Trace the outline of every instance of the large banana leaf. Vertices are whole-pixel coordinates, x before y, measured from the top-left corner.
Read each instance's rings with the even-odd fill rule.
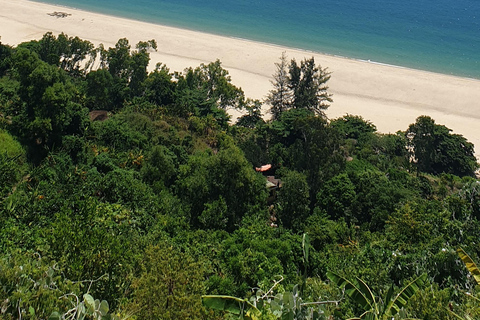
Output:
[[[388,307],[388,303],[392,300],[394,292],[394,290],[393,285],[391,285],[384,299],[384,303],[381,304],[381,314],[385,314],[386,310]]]
[[[386,315],[393,316],[404,307],[405,307],[408,301],[419,289],[425,285],[427,274],[423,274],[408,284],[397,294],[393,300],[387,301],[386,300],[387,306],[384,313]]]
[[[364,281],[357,277],[356,282],[357,286],[370,302],[369,304],[374,314],[379,314],[378,305],[376,302],[375,297],[371,290],[368,286]]]
[[[468,271],[469,271],[476,281],[479,286],[480,284],[480,271],[476,264],[475,263],[470,257],[463,249],[459,248],[458,250],[457,248],[457,253],[462,261],[463,261]]]
[[[236,315],[243,316],[248,317],[246,318],[257,319],[254,315],[261,312],[257,308],[246,299],[239,298],[230,296],[218,295],[203,295],[202,298],[202,302],[204,306],[212,309],[217,310],[229,312]]]
[[[327,277],[339,287],[344,287],[347,294],[349,296],[355,301],[362,306],[363,309],[367,311],[372,310],[377,310],[374,306],[375,302],[374,296],[368,286],[361,280],[352,282],[332,272],[327,272]]]

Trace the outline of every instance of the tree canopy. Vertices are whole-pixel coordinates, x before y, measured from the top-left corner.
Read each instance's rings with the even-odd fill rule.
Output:
[[[274,87],[267,97],[266,102],[271,106],[270,112],[275,120],[279,119],[282,113],[293,108],[298,109],[304,109],[309,111],[316,115],[324,116],[324,111],[329,107],[329,103],[333,101],[331,97],[332,95],[328,93],[328,87],[326,84],[330,78],[331,74],[327,69],[320,66],[316,66],[314,58],[304,59],[299,66],[295,59],[292,59],[289,64],[284,52],[280,58],[280,62],[276,64],[276,73],[274,74],[272,83]]]
[[[468,175],[472,176],[478,167],[477,161],[474,155],[474,146],[466,140],[463,136],[456,134],[451,134],[451,130],[442,125],[437,125],[433,119],[427,116],[422,116],[417,119],[415,123],[410,125],[406,133],[409,148],[415,164],[418,170],[423,172],[436,174],[447,173],[463,176]]]

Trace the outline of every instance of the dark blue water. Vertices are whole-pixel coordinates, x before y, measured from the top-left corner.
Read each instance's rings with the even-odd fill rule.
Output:
[[[49,0],[47,2],[146,21],[218,34],[243,38],[349,57],[456,75],[471,77],[480,79],[480,0],[286,0],[85,0]]]

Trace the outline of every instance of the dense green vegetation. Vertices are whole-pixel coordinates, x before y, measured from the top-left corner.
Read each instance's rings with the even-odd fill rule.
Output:
[[[331,75],[309,58],[298,63],[283,56],[277,66],[273,88],[266,103],[272,108],[273,120],[264,121],[260,113],[262,102],[246,98],[242,90],[231,83],[230,77],[219,61],[173,73],[162,63],[148,73],[149,53],[157,47],[155,41],[140,42],[133,49],[127,39],[120,39],[114,48],[94,47],[90,42],[62,35],[47,34],[40,40],[21,44],[14,48],[0,44],[0,319],[105,319],[120,318],[149,319],[224,319],[232,316],[216,295],[227,295],[237,305],[262,307],[262,312],[243,316],[261,319],[345,319],[364,314],[364,318],[472,319],[480,316],[477,287],[455,251],[461,247],[476,261],[480,261],[480,184],[474,175],[478,167],[471,143],[425,115],[397,134],[380,134],[373,123],[354,115],[328,120],[323,113],[331,100],[326,83]],[[266,177],[254,169],[272,163],[270,174],[282,180],[282,187],[273,195],[266,189]],[[244,109],[245,115],[231,125],[228,108]],[[93,122],[88,114],[95,110],[104,117]],[[218,308],[204,308],[201,296],[212,302]]]

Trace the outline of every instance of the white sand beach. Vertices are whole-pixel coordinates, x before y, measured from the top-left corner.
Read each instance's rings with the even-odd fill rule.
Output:
[[[96,45],[102,43],[107,47],[113,46],[119,38],[128,38],[133,45],[142,40],[156,39],[159,51],[151,53],[151,67],[158,62],[164,63],[173,71],[181,71],[188,67],[220,59],[223,65],[230,73],[233,83],[243,89],[249,98],[264,99],[271,87],[270,81],[275,69],[275,63],[284,51],[289,58],[302,59],[313,55],[318,63],[333,73],[329,85],[334,101],[326,114],[331,119],[347,114],[360,115],[374,123],[380,132],[388,133],[406,129],[419,115],[429,115],[440,124],[444,124],[455,132],[463,135],[476,146],[476,156],[480,156],[480,80],[476,80],[337,57],[250,41],[219,36],[126,19],[73,9],[24,0],[0,0],[0,34],[2,43],[12,45],[35,39],[40,39],[45,32],[51,31],[55,34],[63,32],[71,36],[75,36],[92,41]],[[71,14],[63,18],[58,18],[48,14],[59,11]]]

